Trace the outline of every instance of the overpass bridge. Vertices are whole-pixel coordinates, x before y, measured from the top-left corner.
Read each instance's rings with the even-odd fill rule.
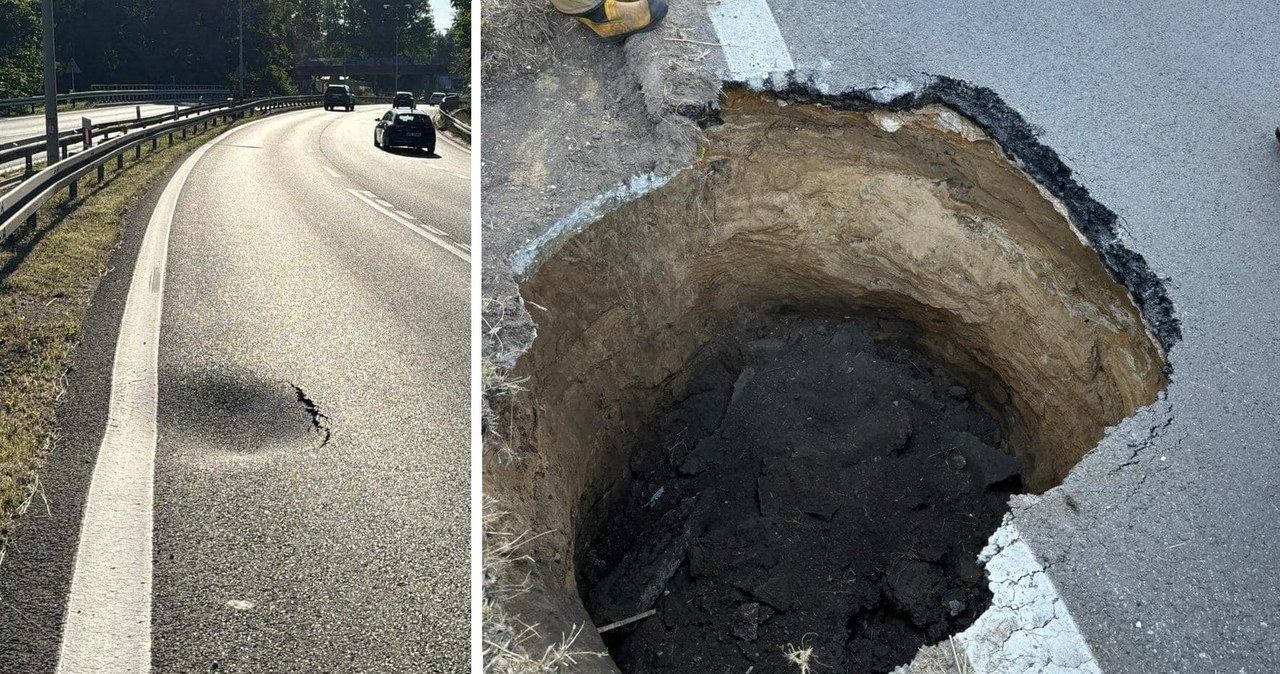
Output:
[[[409,90],[430,90],[459,91],[465,87],[465,80],[452,72],[452,57],[446,53],[441,53],[429,61],[410,57],[375,57],[311,59],[297,63],[293,71],[294,80],[301,86],[314,79],[328,79],[334,81],[346,78],[369,83],[376,91]],[[400,81],[397,88],[395,81],[397,69]]]

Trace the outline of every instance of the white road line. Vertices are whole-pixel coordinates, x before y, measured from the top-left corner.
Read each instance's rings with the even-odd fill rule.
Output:
[[[131,281],[116,348],[107,423],[88,491],[57,667],[57,674],[87,674],[110,671],[125,674],[150,672],[151,657],[152,552],[154,461],[156,438],[158,344],[169,233],[176,204],[187,178],[200,158],[228,135],[212,139],[185,160],[160,196],[147,227]]]
[[[322,165],[322,168],[334,178],[341,178],[343,174],[341,174],[332,168],[326,165]]]
[[[723,52],[732,77],[736,80],[751,83],[761,82],[770,75],[791,72],[795,67],[783,37],[766,0],[721,0],[709,6],[710,17],[723,48]]]
[[[446,168],[437,166],[428,163],[423,165],[428,169],[453,176],[465,180],[470,180],[470,176],[452,171]]]
[[[452,240],[441,231],[425,224],[421,225],[398,215],[390,204],[378,198],[370,192],[357,190],[348,188],[347,191],[373,208],[389,218],[441,247],[469,264],[471,260],[469,253],[470,249]]]

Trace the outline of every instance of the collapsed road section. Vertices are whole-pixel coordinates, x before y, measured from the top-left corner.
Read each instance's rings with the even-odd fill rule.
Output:
[[[1136,256],[1124,258],[1141,273],[1110,267],[1062,201],[1021,168],[982,130],[951,108],[934,104],[902,110],[837,111],[825,105],[781,104],[744,91],[730,91],[694,167],[535,251],[520,288],[538,326],[538,337],[514,367],[528,392],[503,401],[501,438],[511,461],[486,463],[488,491],[532,530],[552,532],[529,545],[530,586],[512,601],[528,622],[572,634],[574,625],[626,623],[602,635],[612,657],[580,665],[601,671],[796,671],[800,659],[839,672],[886,672],[909,661],[916,650],[971,625],[990,599],[975,556],[998,525],[1011,492],[1042,492],[1058,484],[1107,429],[1154,400],[1168,382],[1164,349],[1143,320],[1149,274]],[[601,645],[588,631],[582,648]]]

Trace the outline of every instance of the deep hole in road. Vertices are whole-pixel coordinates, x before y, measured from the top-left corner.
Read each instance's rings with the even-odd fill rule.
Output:
[[[538,337],[516,365],[530,392],[508,412],[513,451],[542,457],[535,478],[506,488],[536,527],[571,531],[562,565],[552,569],[597,627],[656,611],[602,635],[622,671],[797,671],[782,652],[812,647],[813,671],[886,672],[909,661],[918,648],[964,629],[986,608],[989,596],[976,556],[1007,510],[1009,494],[1055,487],[1110,427],[1152,401],[1167,383],[1164,349],[1145,323],[1139,293],[1079,229],[1070,208],[1016,164],[979,128],[949,107],[930,105],[907,110],[836,111],[819,105],[781,105],[746,92],[729,92],[699,161],[660,188],[621,206],[544,253],[520,290],[534,308]]]

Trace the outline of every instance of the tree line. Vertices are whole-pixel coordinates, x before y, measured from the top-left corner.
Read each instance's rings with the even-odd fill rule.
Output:
[[[438,33],[428,0],[242,0],[135,0],[54,0],[55,38],[60,73],[72,59],[81,71],[76,77],[77,88],[87,89],[89,84],[136,84],[167,83],[235,86],[238,66],[240,11],[243,7],[245,93],[258,94],[294,93],[290,72],[296,62],[316,58],[393,57],[398,32],[400,56],[429,60],[441,49],[455,56],[455,73],[469,73],[469,27],[458,24],[470,21],[468,0],[451,0],[457,11],[455,23],[447,33]],[[40,0],[0,0],[0,98],[40,95],[42,91]],[[71,82],[68,73],[59,76],[59,92],[66,92]]]

